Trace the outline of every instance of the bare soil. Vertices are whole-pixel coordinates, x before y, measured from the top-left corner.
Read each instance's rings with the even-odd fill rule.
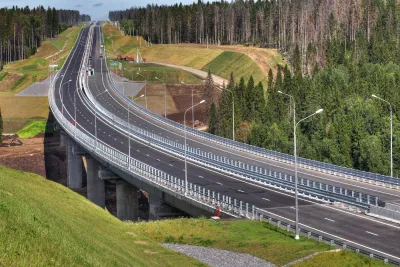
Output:
[[[18,79],[22,77],[22,75],[17,73],[9,73],[0,83],[0,92],[3,91],[9,91],[12,86]]]

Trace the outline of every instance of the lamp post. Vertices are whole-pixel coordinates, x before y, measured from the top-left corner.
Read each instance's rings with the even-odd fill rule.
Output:
[[[185,111],[184,116],[184,125],[185,147],[184,151],[185,161],[185,196],[187,195],[188,189],[187,172],[187,146],[186,129],[186,114],[188,110],[194,108],[196,106],[201,104],[205,102],[205,100],[201,100],[200,102],[190,107]]]
[[[64,90],[62,90],[63,85],[64,85],[72,81],[71,79],[66,82],[60,85],[61,93],[62,91],[61,95],[61,99],[62,111],[62,115],[63,113],[63,106],[64,108],[63,102],[63,98]]]
[[[391,134],[390,141],[390,174],[392,178],[393,176],[393,124],[392,111],[392,107],[391,103],[386,100],[383,99],[379,97],[374,94],[371,95],[371,96],[388,104],[390,108],[390,136]]]
[[[194,103],[194,89],[192,85],[189,85],[185,83],[182,81],[181,80],[181,84],[187,85],[191,87],[191,104],[193,107]],[[192,108],[192,128],[194,128],[194,108]]]
[[[97,148],[97,142],[98,144],[97,135],[97,109],[95,109],[95,138],[96,142],[95,151]],[[108,89],[106,89],[106,90],[102,92],[95,96],[95,100],[96,100],[98,96],[102,95],[103,93],[108,92]]]
[[[229,91],[232,95],[232,140],[235,141],[235,118],[234,116],[235,112],[234,101],[235,103],[234,95],[233,91],[226,88],[222,89],[219,87],[215,87],[218,89],[222,91],[225,90]]]
[[[164,110],[165,118],[167,118],[166,109],[166,88],[167,90],[166,84],[165,86],[165,94],[164,99],[165,97],[164,102]],[[154,78],[160,81],[165,84],[163,80],[162,80],[157,77]]]
[[[144,78],[145,82],[145,95],[144,93],[145,99],[145,105],[146,109],[148,109],[147,102],[147,81],[146,77],[138,72],[137,71],[137,75],[142,76]]]
[[[296,223],[295,229],[296,233],[295,234],[295,239],[299,241],[299,229],[298,222],[299,224],[298,211],[298,186],[297,165],[297,142],[296,129],[298,124],[303,121],[323,111],[323,109],[319,109],[314,113],[300,120],[296,123],[296,119],[295,102],[294,97],[288,94],[278,91],[278,93],[282,94],[289,97],[293,102],[293,124],[294,144],[294,149],[295,169],[295,213],[296,211],[295,220],[295,225]]]

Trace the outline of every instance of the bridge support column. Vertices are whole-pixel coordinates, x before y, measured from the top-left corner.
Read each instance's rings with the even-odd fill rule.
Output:
[[[123,221],[127,220],[132,221],[137,221],[139,213],[138,196],[138,188],[135,186],[125,181],[125,180],[120,179],[116,181],[116,188],[117,210],[117,217]]]
[[[68,142],[68,137],[64,131],[60,131],[60,146],[67,146]]]
[[[104,180],[99,179],[99,168],[100,164],[93,158],[90,156],[85,156],[86,160],[87,174],[87,198],[94,203],[99,206],[103,208],[105,207],[105,185]]]
[[[163,202],[160,198],[153,196],[149,195],[149,220],[158,220],[162,218],[178,217],[187,216],[185,213]]]
[[[78,154],[74,154],[73,151],[74,146],[76,146],[75,142],[70,138],[68,138],[67,151],[68,162],[67,165],[67,184],[68,188],[74,189],[77,188],[82,188],[82,156]]]

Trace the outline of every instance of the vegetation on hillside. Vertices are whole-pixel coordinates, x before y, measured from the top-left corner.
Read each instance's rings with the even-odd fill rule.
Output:
[[[154,78],[156,77],[167,83],[174,83],[178,84],[182,81],[189,84],[196,83],[200,83],[201,79],[195,75],[186,71],[166,66],[159,65],[155,64],[131,64],[127,62],[123,62],[123,73],[125,77],[134,81],[138,81],[157,82],[161,81]]]
[[[166,249],[143,235],[140,231],[136,231],[107,212],[92,203],[80,195],[58,184],[37,175],[10,169],[0,166],[0,264],[6,266],[52,266],[56,265],[69,266],[206,266],[193,259],[183,255]]]
[[[33,121],[32,121],[28,124],[22,129],[17,132],[18,136],[21,138],[29,138],[37,136],[39,134],[43,133],[48,133],[54,131],[53,126],[51,125],[47,125],[47,122],[45,121],[39,120],[35,120]]]
[[[2,142],[3,126],[3,122],[1,110],[1,106],[0,108],[0,145]]]
[[[195,219],[180,219],[135,223],[129,225],[133,231],[142,233],[151,239],[157,242],[173,243],[194,245],[228,250],[250,254],[280,266],[312,254],[316,252],[320,252],[330,250],[335,248],[311,239],[309,240],[302,237],[299,241],[294,239],[294,234],[278,228],[275,226],[266,222],[253,221],[249,220],[238,220],[217,222],[203,218]],[[349,264],[346,266],[385,266],[383,262],[349,252],[342,252],[338,253],[329,253],[323,254],[315,260],[310,261],[316,266],[330,266],[341,267],[347,260]],[[302,266],[308,266],[306,260]]]

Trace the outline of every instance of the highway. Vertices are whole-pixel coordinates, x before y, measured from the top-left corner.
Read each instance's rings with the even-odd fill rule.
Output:
[[[129,140],[127,134],[113,127],[112,122],[100,114],[95,116],[96,111],[92,109],[85,103],[89,101],[82,90],[78,90],[78,75],[81,71],[80,67],[85,49],[89,28],[84,28],[79,36],[76,44],[60,73],[62,76],[56,81],[57,103],[65,117],[80,129],[94,135],[100,140],[107,143],[127,155],[130,143],[130,155],[152,166],[182,179],[184,175],[184,162],[178,158],[133,139]],[[399,261],[400,257],[400,250],[397,238],[400,234],[400,226],[337,208],[331,205],[307,199],[300,198],[299,207],[300,226],[304,226],[346,242],[352,243],[361,248],[368,248],[372,251]],[[287,221],[294,220],[294,196],[247,180],[246,181],[207,169],[202,166],[188,162],[188,181],[232,197],[252,204]],[[126,105],[113,90],[109,81],[104,59],[98,57],[102,37],[100,28],[97,24],[94,31],[92,47],[92,65],[95,70],[95,75],[89,78],[89,88],[99,103],[120,117],[127,120],[128,116]],[[198,139],[194,136],[189,135],[189,144],[208,151],[235,159],[278,170],[284,170],[287,174],[292,174],[292,166],[224,147]],[[320,179],[326,183],[337,184],[349,188],[354,187],[358,191],[372,192],[371,195],[376,195],[385,200],[400,200],[400,191],[343,179],[338,177],[304,169],[301,169],[301,176],[315,180]],[[183,133],[141,114],[138,110],[130,108],[130,122],[137,126],[181,142]],[[75,121],[75,105],[76,107],[76,124]]]

